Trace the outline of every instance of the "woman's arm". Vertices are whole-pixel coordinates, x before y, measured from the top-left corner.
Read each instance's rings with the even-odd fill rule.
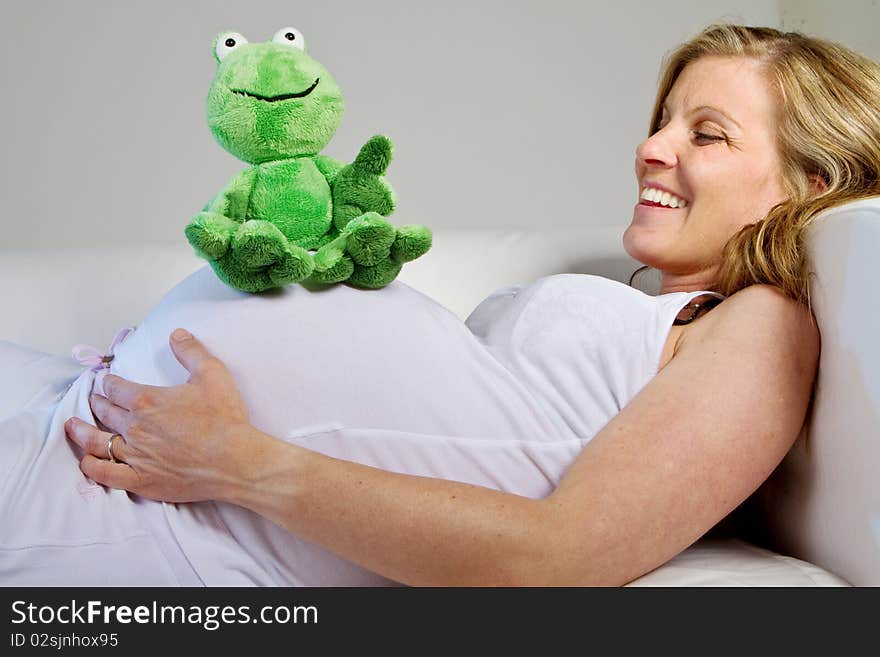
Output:
[[[536,500],[465,484],[393,473],[327,457],[262,434],[239,419],[222,426],[222,404],[211,405],[205,394],[227,394],[207,382],[224,377],[222,365],[195,340],[174,351],[193,376],[188,383],[173,389],[149,388],[112,377],[108,400],[93,404],[100,420],[126,437],[121,457],[129,465],[104,462],[107,434],[80,422],[71,434],[94,455],[83,458],[82,470],[96,481],[160,499],[222,498],[253,510],[291,531],[387,577],[412,585],[621,585],[657,567],[695,541],[754,491],[769,475],[793,443],[803,423],[818,359],[818,333],[807,311],[768,286],[752,286],[731,297],[693,327],[673,360],[586,446],[549,498]],[[169,401],[169,391],[180,389],[178,402]],[[175,434],[173,443],[161,433]]]

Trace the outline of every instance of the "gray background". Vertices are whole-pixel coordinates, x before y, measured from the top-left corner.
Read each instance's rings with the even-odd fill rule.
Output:
[[[277,29],[291,24],[304,33],[310,54],[324,64],[340,85],[347,104],[347,114],[325,153],[350,162],[363,142],[375,133],[389,134],[397,147],[388,177],[400,199],[394,223],[423,223],[433,228],[475,226],[490,228],[622,227],[629,222],[636,195],[633,169],[634,149],[645,134],[662,55],[710,22],[724,20],[795,28],[832,37],[876,57],[877,1],[825,3],[781,0],[671,0],[657,4],[634,0],[597,3],[555,0],[414,2],[403,0],[300,2],[261,0],[114,2],[107,0],[0,0],[0,73],[3,83],[0,123],[5,127],[0,184],[5,218],[0,248],[178,242],[188,219],[244,165],[215,143],[204,121],[204,100],[215,69],[210,46],[215,33],[232,28],[253,41],[268,40]]]

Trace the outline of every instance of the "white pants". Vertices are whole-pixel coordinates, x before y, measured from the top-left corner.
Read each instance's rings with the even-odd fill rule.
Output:
[[[64,422],[73,415],[94,423],[87,397],[94,374],[81,368],[72,358],[46,354],[22,346],[0,341],[0,586],[170,586],[199,584],[193,572],[173,565],[180,563],[163,552],[173,545],[158,522],[161,505],[131,497],[125,491],[106,489],[85,478],[77,466],[83,452],[65,437]]]

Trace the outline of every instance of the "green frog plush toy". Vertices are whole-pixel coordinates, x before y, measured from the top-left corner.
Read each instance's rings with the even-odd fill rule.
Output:
[[[239,173],[188,224],[184,233],[198,256],[207,259],[219,278],[231,287],[248,292],[259,292],[297,282],[344,283],[363,288],[381,288],[396,278],[403,264],[424,254],[431,246],[431,231],[422,225],[393,226],[385,219],[395,208],[395,195],[383,176],[391,159],[392,143],[384,136],[374,136],[363,147],[350,165],[319,153],[332,138],[345,111],[340,90],[323,66],[305,53],[303,36],[293,27],[278,30],[271,42],[251,44],[237,32],[223,32],[215,38],[213,46],[218,68],[207,99],[208,124],[217,141],[233,155],[253,165]]]

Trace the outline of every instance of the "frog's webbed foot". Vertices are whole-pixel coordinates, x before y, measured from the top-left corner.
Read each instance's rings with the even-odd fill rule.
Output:
[[[234,222],[235,229],[226,241],[225,248],[219,257],[208,259],[218,278],[232,287],[246,292],[254,293],[284,286],[304,279],[311,273],[313,265],[309,252],[294,244],[290,244],[287,239],[275,225],[265,221],[255,220],[242,223]],[[191,243],[205,234],[200,225],[195,220],[186,230]],[[210,221],[202,220],[210,227]],[[213,253],[218,253],[222,250],[217,248]]]
[[[430,249],[432,242],[432,234],[428,228],[418,225],[407,225],[395,228],[383,218],[372,213],[352,221],[352,232],[348,239],[348,250],[354,261],[354,267],[346,282],[351,285],[364,288],[375,289],[386,286],[398,276],[404,263],[418,258]],[[357,249],[362,247],[359,241],[352,239],[356,236],[368,245],[361,253],[357,253]]]
[[[263,290],[272,287],[279,287],[305,279],[311,274],[313,267],[311,256],[304,248],[290,243],[285,235],[271,222],[260,220],[252,220],[242,223],[231,239],[231,254],[237,268],[246,272],[250,270],[255,281],[262,280]]]
[[[396,230],[389,222],[376,212],[367,212],[367,213],[349,222],[343,232],[348,234],[347,241],[347,251],[356,265],[373,266],[388,258],[396,238]]]
[[[194,216],[184,231],[188,241],[193,247],[198,256],[210,261],[219,259],[227,253],[233,236],[242,224],[224,215],[213,212],[201,212]]]
[[[364,266],[355,264],[353,271],[345,283],[353,286],[370,289],[376,289],[384,287],[393,281],[402,269],[402,263],[392,261],[389,257],[373,266]]]
[[[420,225],[403,225],[396,228],[396,237],[390,251],[390,256],[393,261],[400,263],[412,261],[425,254],[430,248],[432,244],[432,233],[427,227]]]
[[[311,276],[312,280],[322,283],[337,283],[347,280],[354,269],[354,265],[350,257],[344,253],[343,249],[334,244],[328,244],[318,250],[314,255],[314,269]]]
[[[354,266],[350,257],[346,254],[347,234],[341,234],[334,231],[322,238],[323,243],[313,255],[314,268],[311,277],[311,281],[327,284],[342,282],[350,276]]]

